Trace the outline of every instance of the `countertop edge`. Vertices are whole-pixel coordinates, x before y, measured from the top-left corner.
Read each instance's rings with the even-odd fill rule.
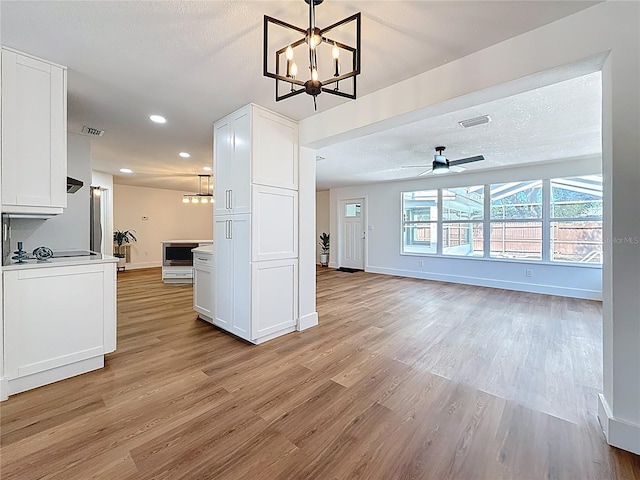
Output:
[[[207,246],[203,246],[195,248],[191,250],[194,253],[206,254],[210,254],[212,255],[214,254],[213,245],[205,245]]]
[[[35,262],[32,260],[28,263],[21,263],[23,264],[16,263],[3,266],[2,271],[22,270],[26,269],[59,267],[76,266],[90,265],[110,263],[117,263],[119,259],[115,257],[107,255],[101,255],[101,258],[96,258],[90,259],[86,257],[71,257],[54,261]]]
[[[166,240],[161,242],[162,244],[169,243],[203,243],[207,243],[212,244],[214,240]]]

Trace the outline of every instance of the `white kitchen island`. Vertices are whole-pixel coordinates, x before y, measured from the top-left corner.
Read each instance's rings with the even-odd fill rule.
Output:
[[[162,278],[164,283],[193,283],[193,268],[192,249],[213,244],[212,240],[167,240],[162,242]]]
[[[7,264],[3,268],[4,308],[4,330],[2,335],[5,361],[0,396],[4,397],[104,367],[104,355],[116,349],[116,265],[118,258],[97,254],[91,256],[56,258],[43,262],[32,260],[22,264]]]

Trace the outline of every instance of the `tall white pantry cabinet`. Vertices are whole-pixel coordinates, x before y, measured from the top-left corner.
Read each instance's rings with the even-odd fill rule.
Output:
[[[298,129],[296,122],[258,106],[250,104],[214,123],[214,190],[216,201],[214,211],[214,238],[215,260],[214,264],[215,304],[214,324],[252,343],[260,343],[295,330],[298,318]]]

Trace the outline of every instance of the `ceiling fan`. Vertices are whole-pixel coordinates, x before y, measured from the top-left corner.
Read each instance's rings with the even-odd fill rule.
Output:
[[[442,154],[447,147],[439,146],[435,148],[436,152],[431,168],[426,170],[416,176],[422,176],[432,172],[435,174],[441,174],[449,172],[462,172],[466,168],[459,166],[463,164],[485,160],[484,156],[481,155],[450,161]],[[424,168],[424,165],[411,165],[409,166],[404,166],[401,168]]]

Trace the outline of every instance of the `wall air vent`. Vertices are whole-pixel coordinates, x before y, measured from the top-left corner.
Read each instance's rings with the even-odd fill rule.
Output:
[[[83,126],[82,129],[82,133],[87,135],[94,136],[102,136],[106,132],[103,130],[87,126]]]
[[[482,116],[481,116],[465,120],[458,122],[460,126],[464,127],[462,128],[467,128],[480,125],[489,123],[491,120],[489,116],[488,115],[484,115]]]

